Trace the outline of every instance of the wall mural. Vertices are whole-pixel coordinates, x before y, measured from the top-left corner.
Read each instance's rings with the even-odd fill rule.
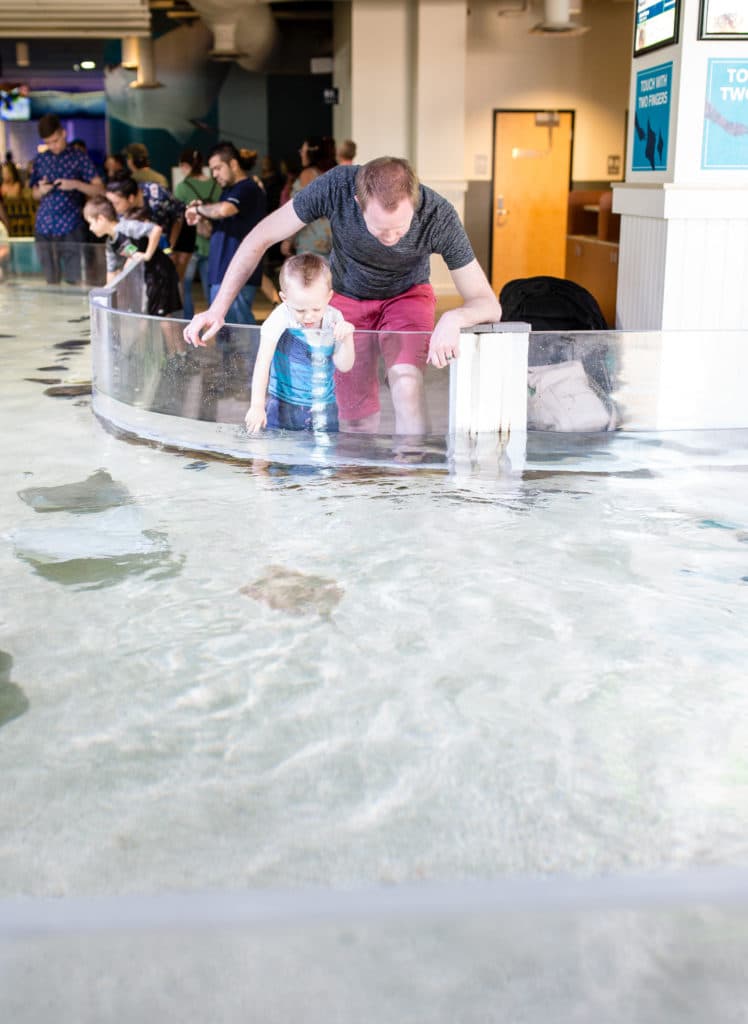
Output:
[[[210,61],[208,56],[212,46],[213,34],[198,20],[166,32],[154,39],[154,58],[156,79],[161,85],[156,88],[131,88],[137,73],[120,66],[107,69],[105,76],[106,107],[108,120],[108,146],[111,151],[121,151],[132,141],[142,142],[148,147],[151,165],[165,172],[176,163],[180,150],[186,146],[193,146],[204,151],[216,142],[218,129],[217,102],[228,65]]]

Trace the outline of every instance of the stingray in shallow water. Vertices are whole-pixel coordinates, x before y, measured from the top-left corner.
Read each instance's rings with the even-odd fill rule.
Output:
[[[68,339],[54,344],[54,349],[71,350],[78,349],[84,347],[89,344],[89,340],[75,339]]]
[[[63,485],[47,487],[32,487],[17,492],[20,498],[38,512],[68,511],[80,514],[96,512],[109,508],[124,505],[131,501],[130,493],[124,485],[112,479],[106,470],[100,469],[85,480]]]
[[[82,395],[89,395],[93,392],[91,382],[83,382],[75,384],[59,384],[47,388],[43,394],[54,397],[76,397]]]
[[[29,707],[29,701],[21,688],[16,684],[10,681],[10,675],[13,659],[8,652],[0,650],[0,726],[1,726],[25,713]]]
[[[295,615],[314,614],[329,616],[344,595],[344,589],[332,579],[291,570],[275,565],[267,566],[266,574],[254,581],[240,588],[242,594],[263,602],[273,609],[288,612]]]

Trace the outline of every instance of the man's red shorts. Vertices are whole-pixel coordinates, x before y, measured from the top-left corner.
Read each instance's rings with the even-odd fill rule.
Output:
[[[422,370],[425,366],[430,338],[434,328],[436,298],[431,284],[420,284],[393,298],[382,300],[359,300],[335,293],[330,303],[356,328],[355,343],[355,364],[348,373],[335,373],[336,396],[341,419],[356,420],[376,413],[380,409],[378,367],[380,351],[388,371],[393,365],[404,364],[415,366]]]

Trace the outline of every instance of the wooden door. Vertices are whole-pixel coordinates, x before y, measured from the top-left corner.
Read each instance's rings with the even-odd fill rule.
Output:
[[[570,188],[573,116],[570,111],[558,112],[529,111],[509,112],[495,111],[494,116],[494,160],[491,282],[497,295],[506,282],[513,279],[541,275],[564,277],[565,271],[568,196]]]

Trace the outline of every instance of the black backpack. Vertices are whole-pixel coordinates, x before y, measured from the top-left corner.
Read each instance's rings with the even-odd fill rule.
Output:
[[[550,276],[538,276],[508,281],[499,294],[503,321],[520,321],[530,323],[532,332],[563,331],[608,331],[607,323],[594,296],[586,289],[575,282]],[[580,358],[589,377],[606,393],[611,391],[608,343],[602,340],[567,337],[534,339],[531,334],[528,361],[530,367]]]
[[[572,281],[549,276],[537,276],[528,278],[511,280],[504,285],[499,296],[503,321],[522,321],[530,323],[533,331],[586,330],[607,330],[606,321],[594,296],[582,286]]]

